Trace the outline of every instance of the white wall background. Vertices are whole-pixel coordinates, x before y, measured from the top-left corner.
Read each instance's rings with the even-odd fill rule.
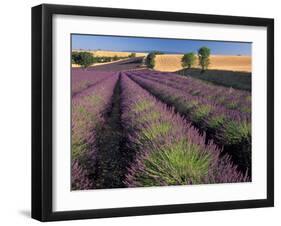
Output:
[[[22,1],[18,0],[13,1],[9,0],[1,3],[0,23],[1,27],[0,40],[0,60],[1,64],[0,75],[0,135],[1,139],[0,154],[0,224],[5,226],[14,225],[38,225],[38,222],[30,218],[30,187],[31,180],[30,176],[31,160],[31,110],[31,59],[31,7],[43,2],[34,0]],[[277,0],[258,1],[232,0],[234,1],[216,0],[209,1],[205,0],[198,1],[178,0],[167,1],[159,0],[144,0],[140,1],[124,0],[97,0],[93,1],[87,0],[63,0],[58,1],[48,1],[44,3],[66,4],[107,7],[132,8],[150,10],[176,11],[183,12],[218,14],[275,18],[275,66],[275,113],[276,117],[275,122],[275,173],[276,191],[275,208],[268,208],[194,213],[147,216],[91,220],[61,222],[51,223],[57,225],[133,225],[200,225],[229,225],[264,225],[269,224],[276,225],[281,209],[281,181],[280,177],[281,167],[278,161],[281,156],[279,150],[281,146],[281,109],[279,101],[281,97],[281,89],[277,90],[278,84],[280,84],[281,65],[277,63],[281,60],[281,25],[281,16]]]

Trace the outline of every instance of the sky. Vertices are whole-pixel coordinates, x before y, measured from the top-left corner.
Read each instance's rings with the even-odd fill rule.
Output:
[[[197,51],[200,47],[205,46],[211,49],[211,54],[222,55],[251,55],[251,43],[240,42],[196,40],[180,39],[154,38],[131,37],[119,36],[88,35],[80,35],[72,34],[72,49],[97,50],[121,51],[132,52],[139,52],[160,51],[166,53],[180,53],[193,52],[197,53]]]

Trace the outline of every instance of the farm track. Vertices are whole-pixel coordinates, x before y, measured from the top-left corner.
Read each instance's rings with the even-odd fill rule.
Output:
[[[134,58],[126,60],[108,64],[104,65],[101,65],[93,67],[89,67],[88,71],[118,71],[135,69],[140,67],[142,63],[143,59],[143,57],[137,57],[135,58]]]
[[[207,144],[210,140],[214,140],[214,141],[219,147],[223,148],[223,153],[222,151],[221,156],[226,155],[224,154],[229,154],[232,158],[233,163],[237,165],[239,170],[243,172],[248,174],[251,179],[251,167],[249,169],[247,166],[251,165],[251,161],[250,163],[247,157],[246,159],[241,153],[246,152],[250,152],[251,148],[250,146],[241,144],[233,145],[222,144],[222,143],[215,139],[214,135],[214,131],[208,128],[202,128],[201,124],[191,121],[192,125],[196,128],[199,129],[200,133],[206,133],[206,137],[205,144]],[[137,80],[135,79],[133,75],[129,75],[129,79],[130,78],[140,86],[160,101],[164,103],[170,107],[173,107],[177,113],[178,113],[184,117],[187,117],[186,112],[182,111],[183,110],[179,107],[175,106],[174,103],[171,103],[168,101],[161,95],[152,91],[146,86],[142,84]]]
[[[105,114],[106,122],[97,135],[97,159],[95,185],[97,189],[108,188],[120,188],[125,187],[123,180],[125,175],[127,171],[127,167],[130,161],[130,154],[125,145],[125,140],[126,138],[123,132],[123,128],[121,123],[120,92],[120,74],[119,78],[114,90],[114,94],[112,100],[112,106],[110,110]]]

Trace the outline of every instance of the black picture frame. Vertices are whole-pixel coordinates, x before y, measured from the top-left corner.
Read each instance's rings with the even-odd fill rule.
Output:
[[[264,207],[270,207],[274,206],[274,20],[265,18],[209,15],[169,12],[136,10],[126,9],[73,6],[43,4],[32,8],[32,218],[43,221],[71,220],[75,219],[98,218],[130,216],[140,215],[161,214],[202,211],[221,210]],[[254,200],[217,202],[186,204],[177,204],[154,206],[85,210],[79,210],[56,212],[52,210],[52,121],[53,100],[52,87],[52,19],[54,14],[75,15],[118,18],[145,19],[168,21],[175,21],[218,24],[255,26],[267,27],[267,198]]]

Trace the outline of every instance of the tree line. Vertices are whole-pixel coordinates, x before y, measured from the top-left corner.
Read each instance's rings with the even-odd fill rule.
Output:
[[[203,71],[207,70],[210,63],[210,58],[211,50],[207,47],[201,47],[198,51],[198,62],[201,67],[202,71]],[[182,62],[182,66],[183,68],[187,68],[189,69],[195,65],[196,57],[195,53],[194,52],[190,52],[183,55],[181,62]]]
[[[116,55],[112,57],[98,56],[94,56],[92,53],[84,51],[81,52],[75,51],[73,52],[72,53],[71,58],[72,64],[77,64],[84,68],[86,68],[90,66],[95,63],[102,63],[115,61],[123,59],[132,58],[136,57],[136,53],[132,53],[127,56],[121,57]]]
[[[207,47],[201,47],[198,51],[198,57],[199,61],[198,62],[201,67],[202,71],[203,71],[207,70],[210,63],[210,58],[211,50]],[[196,56],[194,52],[191,52],[184,54],[181,60],[183,68],[187,68],[189,69],[195,65],[196,60]],[[155,52],[155,51],[149,53],[146,58],[145,61],[147,67],[153,69],[155,66],[155,59],[156,55],[163,54],[160,52]]]

